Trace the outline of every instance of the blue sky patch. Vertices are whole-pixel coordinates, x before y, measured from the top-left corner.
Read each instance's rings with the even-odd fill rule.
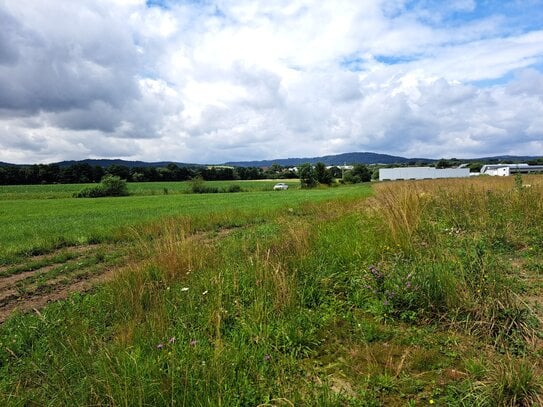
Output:
[[[366,61],[366,60],[360,57],[350,56],[352,57],[346,57],[341,60],[340,65],[342,67],[353,72],[359,72],[364,70],[364,65]]]
[[[403,56],[377,55],[379,56],[375,56],[375,60],[381,63],[388,65],[394,65],[406,63],[414,61],[418,59],[416,56]]]

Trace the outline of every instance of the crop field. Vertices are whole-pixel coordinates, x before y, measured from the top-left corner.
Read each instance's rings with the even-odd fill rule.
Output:
[[[324,200],[342,196],[358,197],[361,189],[351,187],[322,189],[309,192],[296,189],[297,183],[290,182],[293,188],[286,191],[271,191],[275,181],[241,181],[237,182],[208,182],[213,186],[241,185],[246,192],[223,194],[164,194],[164,188],[173,191],[188,191],[190,183],[152,183],[128,184],[131,196],[119,198],[77,199],[71,197],[73,193],[82,189],[86,185],[8,186],[0,187],[0,264],[6,264],[26,254],[41,253],[58,247],[123,239],[127,237],[127,228],[164,216],[189,216],[195,221],[219,214],[224,218],[231,217],[233,222],[238,214],[243,217],[247,214],[256,217],[259,212],[265,213],[287,205],[296,206],[303,202]]]
[[[0,185],[0,200],[45,199],[49,199],[70,198],[85,187],[91,186],[94,184],[50,184],[48,185]],[[128,188],[131,195],[136,195],[140,196],[147,195],[184,194],[189,192],[190,188],[190,182],[134,182],[128,184]],[[244,192],[268,191],[272,191],[274,185],[278,182],[284,182],[295,188],[299,186],[299,180],[257,180],[253,181],[207,181],[206,184],[213,187],[222,188],[232,185],[239,185]]]
[[[297,183],[289,182],[292,188],[287,191],[271,191],[275,181],[210,182],[205,185],[223,188],[233,184],[242,186],[242,190],[252,192],[201,194],[189,194],[190,183],[152,183],[130,184],[130,196],[113,198],[77,199],[70,196],[87,185],[3,186],[0,204],[0,306],[0,322],[17,309],[26,310],[41,306],[51,300],[66,297],[69,293],[90,288],[114,275],[112,270],[119,264],[127,261],[128,251],[147,229],[156,229],[154,222],[191,222],[191,231],[201,233],[244,225],[263,222],[278,211],[293,210],[304,202],[316,202],[333,199],[355,199],[370,193],[367,187],[330,188],[310,191],[298,190]],[[164,188],[182,193],[164,193]]]
[[[299,406],[529,406],[543,403],[543,176],[392,182],[307,190],[269,191],[274,182],[239,182],[244,193],[189,194],[187,183],[131,184],[129,197],[84,199],[70,198],[81,186],[1,187],[0,192],[0,405]]]

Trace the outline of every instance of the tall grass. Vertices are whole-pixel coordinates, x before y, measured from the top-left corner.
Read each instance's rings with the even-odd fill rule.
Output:
[[[496,344],[519,341],[524,342],[533,340],[536,321],[531,311],[511,290],[519,282],[514,278],[510,265],[501,254],[506,255],[536,244],[543,235],[543,195],[539,177],[531,177],[530,188],[520,187],[509,179],[448,180],[381,184],[376,187],[375,213],[381,220],[385,248],[397,254],[382,263],[383,271],[387,277],[382,283],[387,303],[396,314],[411,318],[415,312],[419,317],[462,324],[470,331],[493,337]]]

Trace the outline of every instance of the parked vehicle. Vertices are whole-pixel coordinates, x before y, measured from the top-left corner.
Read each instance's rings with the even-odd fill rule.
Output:
[[[283,183],[278,183],[272,188],[275,190],[286,190],[290,187],[287,184]]]

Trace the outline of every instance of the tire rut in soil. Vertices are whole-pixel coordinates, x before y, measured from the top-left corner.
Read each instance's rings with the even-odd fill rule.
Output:
[[[0,324],[14,312],[18,311],[23,312],[40,309],[50,302],[65,299],[70,293],[88,291],[98,284],[111,278],[117,268],[103,262],[101,270],[92,270],[97,265],[89,265],[71,270],[67,273],[53,276],[42,284],[33,277],[38,277],[65,264],[73,264],[86,257],[92,256],[93,253],[104,246],[96,245],[82,247],[78,246],[73,247],[78,256],[63,263],[56,263],[32,270],[27,270],[4,277],[0,277]],[[66,248],[47,255],[34,256],[26,261],[39,260],[52,258]],[[10,265],[8,269],[18,265]],[[23,285],[27,279],[29,284]]]

